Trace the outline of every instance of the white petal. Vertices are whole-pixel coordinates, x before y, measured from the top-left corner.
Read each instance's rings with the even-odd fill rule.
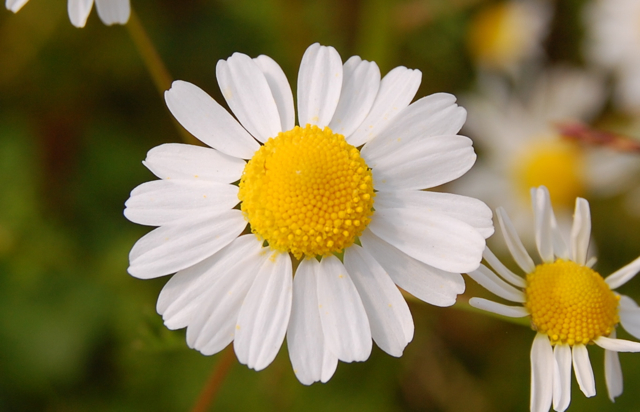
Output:
[[[155,226],[160,226],[172,223],[189,215],[205,213],[213,210],[220,212],[231,209],[240,202],[237,196],[238,187],[233,185],[202,181],[170,180],[157,180],[141,184],[132,191],[130,198],[126,201],[124,215],[131,221],[139,224]]]
[[[15,13],[16,13],[29,1],[27,0],[6,0],[5,4],[7,9]]]
[[[591,221],[590,210],[588,201],[582,198],[577,198],[576,202],[572,228],[571,233],[571,260],[581,265],[585,265],[587,260],[587,254],[590,240],[591,226]]]
[[[346,268],[357,289],[367,314],[373,339],[380,348],[389,354],[397,357],[401,356],[405,347],[413,339],[414,327],[412,317],[407,304],[393,281],[376,260],[364,249],[356,244],[345,250],[344,263]]]
[[[234,340],[234,350],[240,362],[255,370],[262,370],[271,363],[277,354],[284,340],[291,312],[292,300],[292,280],[293,276],[291,259],[287,253],[270,252],[270,257],[266,259],[258,270],[256,277],[244,300],[239,313]]]
[[[335,256],[331,255],[327,257],[323,257],[317,270],[318,300],[319,312],[326,344],[329,350],[344,362],[363,361],[369,357],[372,346],[370,325],[363,305],[356,288],[342,263]]]
[[[564,227],[562,230],[558,224],[553,209],[549,203],[549,211],[551,223],[552,230],[553,246],[554,252],[556,256],[564,260],[570,260],[570,252],[566,242],[563,237],[563,233]]]
[[[356,147],[363,143],[355,144],[351,141],[350,136],[362,122],[369,112],[372,106],[379,89],[381,76],[379,69],[376,63],[362,60],[359,56],[352,56],[343,66],[343,83],[339,102],[329,126],[334,133],[343,134],[348,142]]]
[[[524,317],[529,315],[527,309],[522,306],[510,306],[491,301],[486,299],[473,297],[475,298],[469,299],[469,304],[473,307],[490,312],[498,314],[503,316],[515,318]]]
[[[166,283],[159,295],[156,307],[157,312],[162,315],[166,326],[170,329],[178,329],[188,326],[199,309],[208,306],[211,296],[209,291],[213,286],[217,291],[221,289],[213,285],[229,272],[232,280],[235,276],[235,272],[240,265],[248,266],[249,262],[244,257],[258,254],[261,249],[260,242],[251,234],[238,237],[215,254],[199,263],[177,273]]]
[[[490,236],[493,232],[492,215],[491,209],[483,202],[474,198],[453,194],[438,192],[410,190],[402,190],[404,191],[384,192],[377,192],[375,200],[375,206],[376,210],[387,209],[421,209],[425,212],[432,212],[441,213],[464,222],[476,228],[481,235],[486,238]]]
[[[623,390],[623,377],[618,352],[614,351],[605,350],[604,357],[604,361],[605,377],[609,399],[613,402],[616,397],[622,394]],[[610,338],[614,339],[616,338],[616,334],[615,330],[611,333]]]
[[[570,346],[565,344],[556,344],[554,348],[555,368],[553,380],[554,385],[553,402],[553,407],[556,412],[563,412],[568,408],[571,398],[571,373],[572,359]]]
[[[244,160],[224,154],[214,149],[185,144],[169,143],[155,147],[149,151],[143,164],[158,177],[164,179],[200,180],[224,183],[231,183],[239,180],[246,164]]]
[[[514,259],[516,262],[524,272],[529,273],[535,270],[535,264],[524,247],[513,225],[508,216],[502,207],[496,208],[496,210],[499,223],[507,246]]]
[[[303,56],[298,75],[298,113],[299,125],[303,127],[309,124],[323,128],[329,124],[336,110],[340,97],[343,79],[343,71],[341,59],[337,51],[332,47],[322,46],[316,42],[308,48]]]
[[[549,191],[545,186],[531,188],[530,190],[534,215],[534,224],[536,245],[540,256],[545,263],[550,263],[555,261],[556,257],[566,260],[570,259],[570,255],[569,250],[563,238],[562,233],[556,219],[551,203]]]
[[[103,23],[107,25],[118,24],[126,24],[130,15],[130,5],[129,0],[96,0],[96,6],[98,14]]]
[[[327,382],[336,370],[338,358],[329,351],[326,345],[319,313],[317,291],[317,271],[320,263],[314,259],[306,259],[300,262],[293,280],[293,301],[290,321],[287,332],[287,344],[290,358],[295,375],[302,384],[309,385],[317,381]]]
[[[574,371],[580,388],[586,397],[591,397],[596,394],[595,381],[588,353],[586,346],[582,344],[578,344],[573,346],[572,352]]]
[[[607,277],[605,281],[611,289],[616,289],[623,285],[634,277],[640,270],[640,256],[633,261]]]
[[[383,130],[390,124],[399,113],[408,106],[417,91],[421,81],[421,72],[418,70],[412,70],[401,66],[393,69],[382,79],[378,93],[371,109],[368,115],[349,139],[350,144],[358,146],[369,141]]]
[[[188,326],[186,336],[188,345],[206,355],[214,354],[225,348],[234,338],[236,331],[236,326],[242,303],[246,298],[248,291],[255,280],[260,267],[269,256],[264,248],[254,249],[243,258],[240,264],[232,265],[228,268],[221,265],[216,265],[216,269],[221,272],[213,283],[208,286],[203,304],[199,311],[195,311],[191,321]]]
[[[613,339],[602,336],[594,340],[594,343],[603,348],[610,351],[621,352],[640,352],[640,342],[635,342],[622,339]]]
[[[621,294],[619,305],[619,312],[620,322],[625,330],[633,336],[640,339],[640,309],[632,299]]]
[[[93,0],[68,0],[68,12],[71,23],[76,27],[81,28],[85,26],[87,20],[93,6]]]
[[[517,275],[507,268],[491,251],[487,246],[483,253],[483,257],[489,264],[498,275],[499,275],[505,280],[515,286],[522,288],[526,287],[526,281],[522,277]]]
[[[368,158],[375,159],[397,151],[403,147],[402,145],[413,141],[435,136],[456,135],[460,130],[466,119],[466,109],[455,105],[456,97],[446,93],[437,93],[422,98],[407,107],[383,130],[373,139],[369,140],[363,149]]]
[[[165,100],[169,109],[178,122],[189,132],[204,143],[224,153],[237,158],[250,159],[260,146],[242,126],[221,106],[204,91],[191,83],[180,81],[174,81],[170,90],[165,92]]]
[[[189,216],[171,225],[163,226],[151,231],[136,242],[130,253],[130,264],[128,271],[132,276],[143,279],[158,277],[179,271],[197,263],[212,255],[228,244],[239,235],[246,226],[246,222],[240,210],[229,210],[222,212],[216,211],[197,216]]]
[[[552,348],[547,336],[541,333],[537,333],[532,345],[531,354],[531,389],[530,408],[531,412],[548,412],[552,402],[553,390],[553,379],[555,360]]]
[[[477,268],[482,257],[482,252],[485,246],[485,240],[473,227],[457,219],[438,213],[425,213],[418,209],[382,209],[375,212],[368,228],[377,236],[384,240],[415,259],[445,271],[454,272],[466,272]]]
[[[226,60],[219,60],[216,67],[216,75],[220,89],[231,110],[246,130],[261,142],[265,142],[268,138],[277,136],[282,130],[278,108],[266,78],[259,66],[247,55],[240,53],[235,53]]]
[[[474,164],[476,157],[471,140],[464,136],[451,135],[447,136],[438,136],[398,143],[400,149],[371,160],[363,149],[362,155],[372,171],[376,189],[381,191],[425,189],[437,186],[454,180],[466,173]]]
[[[553,235],[551,221],[551,210],[550,196],[546,187],[542,186],[538,188],[531,188],[532,205],[534,212],[535,237],[536,245],[543,262],[547,263],[551,263],[555,261],[553,242]]]
[[[500,278],[492,271],[482,264],[475,270],[467,272],[468,276],[475,280],[479,284],[489,291],[502,298],[513,302],[517,302],[521,303],[526,301],[525,296],[523,292],[515,288],[504,281]]]
[[[254,61],[262,71],[266,79],[276,103],[278,112],[280,116],[281,130],[286,131],[291,130],[295,124],[295,113],[293,97],[290,84],[285,74],[279,65],[272,59],[265,55],[261,55],[254,59]]]
[[[365,229],[360,239],[364,249],[380,263],[383,268],[397,285],[417,298],[433,305],[444,307],[454,305],[457,295],[463,293],[465,288],[464,281],[460,274],[443,271],[430,266],[410,257],[393,246],[374,235],[369,229]]]

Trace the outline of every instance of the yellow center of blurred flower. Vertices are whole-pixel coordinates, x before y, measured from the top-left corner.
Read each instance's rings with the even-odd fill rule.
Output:
[[[522,56],[524,40],[522,28],[523,24],[517,5],[512,2],[501,2],[486,8],[477,14],[470,24],[467,41],[470,53],[480,64],[495,68],[504,69],[518,60]]]
[[[579,344],[586,344],[601,336],[609,336],[619,321],[618,310],[619,296],[613,293],[600,275],[591,269],[573,262],[559,259],[552,263],[537,265],[535,270],[526,277],[527,285],[525,289],[526,301],[525,306],[531,315],[533,329],[548,335],[552,343]]]
[[[341,251],[352,244],[368,224],[373,211],[374,195],[372,173],[356,148],[348,144],[342,135],[333,133],[327,126],[324,130],[308,124],[305,128],[298,127],[269,139],[254,155],[245,167],[239,186],[238,198],[242,201],[241,208],[250,224],[253,233],[275,250],[292,253],[296,258],[322,256]]]
[[[576,197],[582,196],[584,192],[584,163],[583,155],[578,146],[570,142],[564,141],[559,138],[551,139],[542,138],[540,143],[528,147],[516,160],[514,177],[522,199],[530,199],[529,191],[531,187],[546,186],[549,190],[552,203],[563,208],[571,208]]]

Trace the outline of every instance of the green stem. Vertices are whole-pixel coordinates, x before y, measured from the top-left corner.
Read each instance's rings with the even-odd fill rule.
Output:
[[[164,92],[171,87],[172,78],[150,39],[135,11],[131,9],[130,19],[126,25],[130,36],[149,73],[152,80],[161,97],[164,97]],[[185,143],[195,144],[199,144],[197,140],[182,127],[176,120],[172,118],[175,126]]]

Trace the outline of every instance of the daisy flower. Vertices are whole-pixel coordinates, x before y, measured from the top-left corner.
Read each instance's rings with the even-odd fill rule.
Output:
[[[236,119],[196,85],[177,80],[165,95],[169,110],[186,129],[211,148],[169,143],[150,150],[144,164],[160,179],[136,187],[126,203],[125,217],[137,224],[160,226],[136,242],[130,254],[129,274],[145,280],[177,272],[161,291],[156,308],[169,329],[187,328],[187,345],[209,356],[232,343],[239,361],[258,371],[272,363],[286,335],[290,358],[297,378],[304,384],[331,379],[338,362],[366,361],[374,341],[391,356],[400,356],[415,331],[410,313],[397,285],[420,299],[438,306],[450,306],[464,289],[461,273],[478,267],[486,239],[493,231],[490,208],[474,198],[420,190],[440,185],[464,174],[476,160],[470,139],[457,135],[467,115],[450,94],[430,95],[410,104],[421,81],[421,72],[397,66],[381,80],[377,65],[354,56],[343,65],[335,49],[314,44],[305,51],[298,74],[297,115],[300,126],[294,126],[294,98],[284,73],[274,60],[263,55],[254,59],[239,53],[218,62],[216,73],[220,89]]]
[[[514,0],[491,4],[481,9],[473,18],[470,23],[467,34],[467,42],[469,51],[476,64],[482,69],[497,70],[515,74],[525,62],[534,60],[542,56],[542,42],[547,33],[551,15],[550,5],[543,1],[531,0]]]
[[[470,114],[465,128],[484,155],[473,171],[453,184],[454,191],[484,200],[493,208],[502,206],[511,211],[515,226],[522,233],[532,234],[530,225],[531,213],[529,198],[529,188],[544,185],[550,190],[552,201],[556,204],[560,226],[569,227],[573,199],[600,188],[613,191],[628,173],[627,168],[636,158],[600,148],[588,150],[574,142],[563,138],[554,126],[557,122],[589,120],[602,107],[604,90],[598,77],[583,71],[566,67],[558,67],[544,72],[531,79],[523,79],[512,90],[505,82],[493,77],[484,77],[479,85],[479,91],[466,97],[465,103]]]
[[[130,12],[130,0],[95,0],[97,12],[100,18],[105,25],[122,24],[126,24],[129,18]],[[68,0],[68,13],[72,24],[79,28],[84,27],[93,6],[94,0]],[[29,0],[6,0],[5,4],[7,9],[17,13]]]
[[[611,71],[616,79],[614,94],[614,101],[621,109],[634,113],[640,113],[640,27],[638,23],[640,19],[640,2],[633,0],[599,0],[591,2],[585,9],[584,20],[587,32],[585,50],[588,59],[593,63],[607,70]]]
[[[580,388],[587,397],[595,396],[595,382],[586,345],[593,343],[605,349],[605,379],[611,401],[622,393],[622,373],[617,352],[640,352],[640,343],[616,338],[616,328],[619,323],[633,336],[640,339],[640,309],[631,298],[618,294],[614,290],[632,279],[640,270],[639,258],[605,278],[591,268],[596,259],[587,259],[591,227],[589,204],[584,198],[577,198],[570,240],[568,245],[558,230],[548,191],[544,186],[531,189],[534,212],[535,240],[542,263],[536,265],[525,249],[504,209],[497,208],[497,217],[508,248],[517,264],[526,274],[525,279],[515,274],[502,264],[487,247],[483,256],[493,270],[483,265],[467,274],[481,285],[501,298],[522,304],[522,306],[510,306],[480,298],[472,298],[469,302],[473,307],[510,317],[530,317],[531,327],[536,333],[531,351],[531,412],[549,411],[551,404],[556,411],[565,411],[570,403],[572,365]]]

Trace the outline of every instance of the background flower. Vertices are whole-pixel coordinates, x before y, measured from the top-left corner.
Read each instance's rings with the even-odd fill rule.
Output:
[[[584,45],[586,56],[596,65],[612,73],[615,79],[614,102],[622,109],[636,114],[640,113],[640,50],[640,39],[637,22],[640,15],[640,4],[632,0],[597,0],[589,3],[584,11],[584,21],[587,33]]]
[[[526,243],[532,239],[530,221],[532,217],[528,195],[529,187],[544,185],[548,187],[555,205],[560,226],[569,229],[573,198],[577,196],[610,195],[619,193],[628,188],[640,167],[640,159],[634,153],[625,153],[603,147],[591,147],[563,137],[557,125],[569,122],[588,122],[603,105],[604,86],[599,76],[576,69],[558,66],[531,78],[521,78],[512,90],[505,81],[492,77],[483,78],[476,93],[468,95],[465,101],[470,112],[469,119],[465,127],[468,134],[474,138],[483,155],[473,171],[455,183],[456,191],[485,200],[491,207],[507,207],[518,231],[522,233]]]
[[[503,71],[511,75],[518,75],[522,69],[524,65],[538,64],[539,60],[544,57],[542,43],[549,30],[549,25],[551,18],[551,5],[545,1],[513,0],[489,4],[478,11],[470,22],[467,37],[467,42],[470,53],[479,67],[484,70],[491,70]]]

